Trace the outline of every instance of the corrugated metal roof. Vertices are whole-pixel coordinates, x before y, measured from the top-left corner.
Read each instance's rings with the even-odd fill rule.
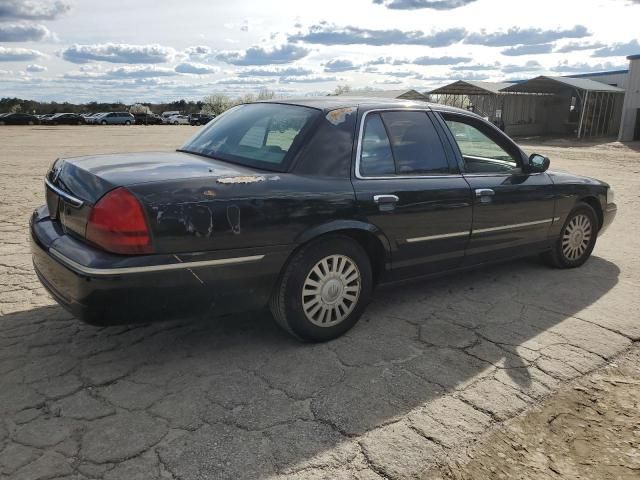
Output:
[[[629,73],[629,69],[621,69],[623,70],[618,70],[604,71],[588,73],[579,74],[565,75],[565,77],[574,78],[587,78],[599,76],[605,76],[625,74]]]
[[[378,90],[354,91],[341,94],[341,96],[352,96],[356,95],[365,97],[374,98],[400,99],[428,101],[428,97],[417,91],[412,89],[408,90]]]
[[[597,81],[585,78],[558,77],[546,76],[539,76],[521,83],[510,86],[504,89],[505,92],[536,93],[546,93],[553,94],[569,88],[577,89],[585,91],[618,93],[624,93],[624,89],[605,84]]]
[[[450,94],[473,95],[499,94],[504,89],[514,84],[510,82],[467,81],[465,80],[460,80],[436,89],[429,92],[429,94]]]

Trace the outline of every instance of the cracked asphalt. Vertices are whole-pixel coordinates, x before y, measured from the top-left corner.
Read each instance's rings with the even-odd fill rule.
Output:
[[[617,220],[597,244],[593,257],[579,270],[553,270],[532,258],[429,281],[419,281],[381,288],[359,324],[341,339],[319,345],[302,345],[278,329],[265,311],[216,319],[201,318],[146,325],[98,328],[78,323],[49,297],[33,274],[27,238],[27,223],[31,210],[44,202],[42,176],[55,157],[104,152],[174,149],[196,131],[192,127],[4,127],[0,129],[0,277],[0,479],[294,479],[417,479],[455,453],[558,390],[561,386],[602,366],[640,340],[640,145],[551,143],[524,146],[526,151],[549,154],[554,168],[597,177],[614,184],[619,210]]]

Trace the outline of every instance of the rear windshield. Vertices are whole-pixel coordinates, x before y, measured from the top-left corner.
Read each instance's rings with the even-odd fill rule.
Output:
[[[203,130],[185,144],[180,150],[195,153],[238,164],[276,171],[286,171],[289,162],[297,149],[304,135],[321,113],[319,110],[300,106],[268,103],[256,103],[238,106],[217,117]]]

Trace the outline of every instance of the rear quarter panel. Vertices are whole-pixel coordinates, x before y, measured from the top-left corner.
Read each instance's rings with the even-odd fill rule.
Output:
[[[247,248],[297,244],[305,231],[315,226],[338,219],[352,219],[356,214],[354,194],[350,180],[345,178],[306,176],[287,173],[277,173],[246,177],[206,178],[143,184],[127,187],[143,202],[154,239],[154,244],[159,253],[176,253]]]

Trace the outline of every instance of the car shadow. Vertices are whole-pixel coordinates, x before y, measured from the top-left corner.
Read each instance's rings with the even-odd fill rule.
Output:
[[[340,446],[352,444],[354,438],[427,406],[441,397],[458,393],[489,374],[518,386],[522,394],[535,398],[548,392],[557,376],[539,362],[564,342],[579,346],[583,335],[574,328],[575,314],[593,305],[616,285],[620,269],[602,258],[593,257],[580,270],[553,270],[534,260],[522,260],[431,280],[421,280],[380,287],[361,321],[342,338],[322,344],[302,344],[277,328],[266,311],[213,319],[190,319],[146,325],[99,328],[81,324],[56,305],[2,316],[0,320],[2,391],[12,384],[27,384],[39,394],[40,401],[27,405],[40,409],[42,417],[73,415],[71,408],[55,410],[61,399],[83,390],[100,401],[139,415],[147,415],[173,430],[156,447],[163,465],[180,478],[217,478],[217,467],[222,478],[267,477],[270,473],[302,469],[321,461],[316,459],[332,451],[330,462],[346,462],[354,456]],[[140,404],[140,386],[156,394],[149,402]],[[0,392],[0,409],[10,410]],[[84,421],[83,428],[91,428],[91,421]]]

